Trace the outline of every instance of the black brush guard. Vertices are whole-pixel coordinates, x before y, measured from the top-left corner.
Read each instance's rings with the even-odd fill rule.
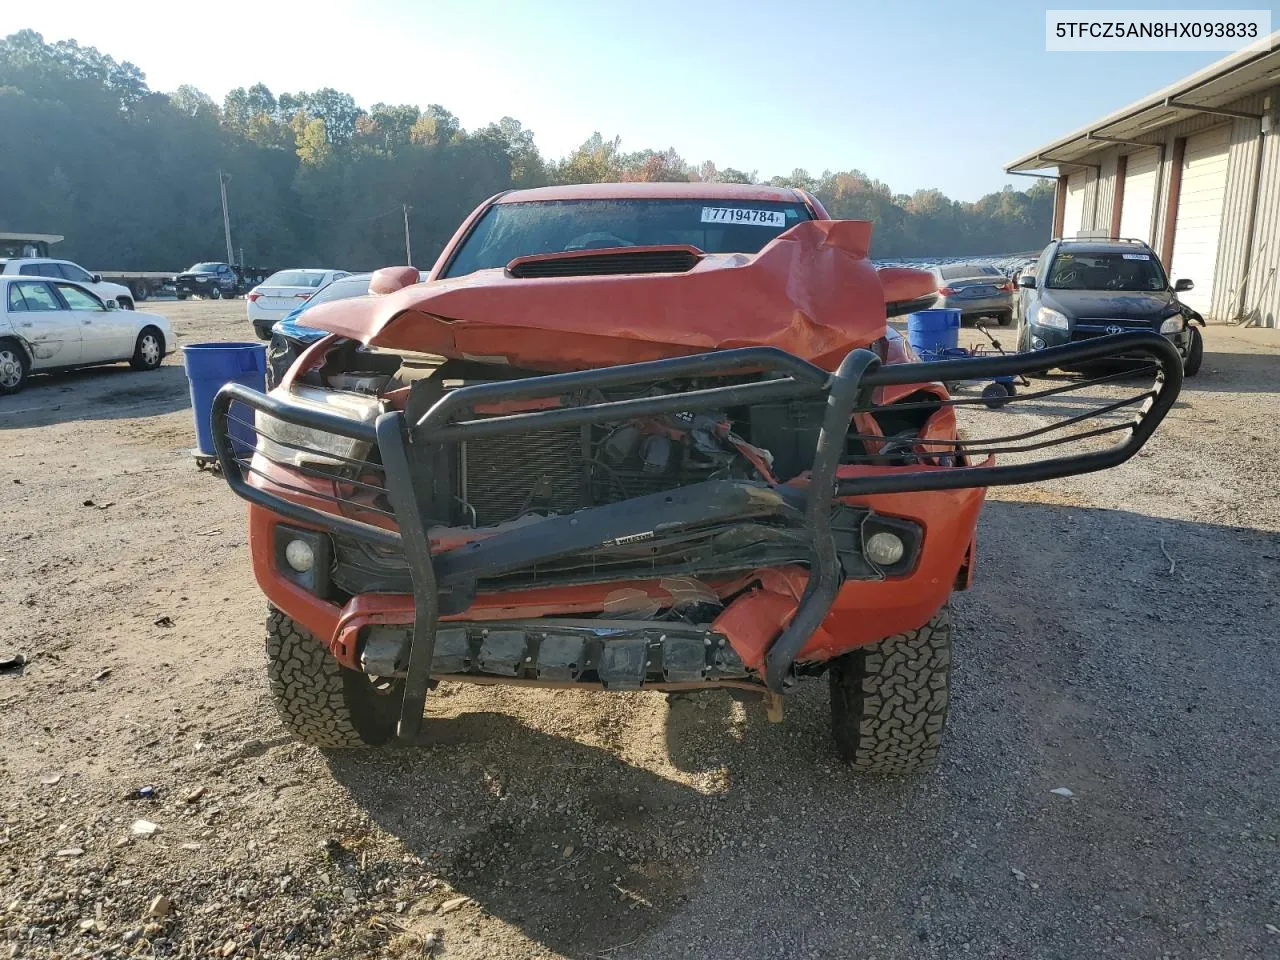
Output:
[[[213,437],[223,473],[234,493],[287,519],[403,551],[410,573],[416,607],[399,728],[401,738],[415,738],[422,722],[434,651],[441,592],[482,554],[517,552],[522,562],[631,537],[692,516],[733,517],[747,512],[801,515],[812,539],[810,575],[796,614],[767,654],[765,683],[774,693],[782,690],[800,650],[827,615],[843,581],[830,519],[836,497],[985,487],[1035,482],[1105,469],[1126,461],[1140,449],[1176,401],[1182,379],[1181,359],[1171,341],[1152,333],[1126,333],[1026,354],[886,365],[871,350],[854,349],[833,374],[776,348],[754,347],[584,371],[465,386],[447,393],[413,424],[400,411],[385,413],[372,425],[230,384],[217,393],[212,412]],[[539,534],[516,530],[433,556],[411,466],[411,448],[556,427],[566,427],[826,395],[826,403],[807,488],[780,488],[726,481],[683,488],[671,495],[625,501],[538,523]],[[840,464],[875,459],[843,456],[853,413],[906,409],[910,403],[877,408],[871,401],[874,388],[1035,374],[1055,368],[1074,369],[1122,357],[1130,364],[1121,376],[1133,375],[1133,358],[1140,358],[1141,371],[1154,374],[1152,388],[1046,427],[983,440],[928,441],[957,455],[955,465],[836,478]],[[382,474],[385,486],[354,479],[333,483],[336,514],[295,502],[273,491],[291,488],[274,478],[269,489],[248,482],[251,474],[265,475],[231,427],[254,427],[240,406],[292,424],[376,445],[382,461],[349,460],[352,469]],[[462,420],[474,406],[665,380],[761,371],[770,378],[668,394]],[[988,454],[1027,452],[1114,433],[1123,439],[1103,449],[1022,464],[972,466]],[[1126,407],[1135,407],[1134,419],[1047,440],[1050,433]],[[1063,394],[1118,377],[1114,374],[1012,397],[1009,403]],[[390,509],[366,504],[355,511],[341,488],[384,493]],[[349,515],[385,512],[395,531]],[[333,475],[292,464],[289,469],[333,481]],[[558,523],[566,536],[547,537],[545,522]],[[982,404],[980,399],[958,397],[943,405]],[[278,447],[306,450],[304,446],[276,441]]]

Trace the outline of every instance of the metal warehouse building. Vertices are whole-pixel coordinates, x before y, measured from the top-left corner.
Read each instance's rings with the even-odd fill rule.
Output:
[[[1196,288],[1179,298],[1212,320],[1280,327],[1280,84],[1280,35],[1278,31],[1265,40],[1265,49],[1240,51],[1173,85],[1048,144],[1007,166],[1006,172],[1057,177],[1053,237],[1108,236],[1147,240],[1159,254],[1173,278],[1193,279]]]

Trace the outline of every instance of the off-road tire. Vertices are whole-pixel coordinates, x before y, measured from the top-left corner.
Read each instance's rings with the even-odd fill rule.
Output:
[[[860,772],[889,775],[910,774],[932,762],[938,754],[949,707],[952,626],[949,607],[944,605],[927,624],[916,630],[892,636],[834,659],[828,671],[833,735],[839,755]]]
[[[384,744],[394,737],[403,693],[403,681],[393,681],[384,693],[379,691],[367,675],[342,667],[319,640],[274,607],[268,607],[266,646],[269,686],[274,704],[283,724],[293,736],[311,745],[326,748],[358,748]]]
[[[216,286],[213,286],[209,293],[209,297],[214,300],[218,300],[222,298],[222,292],[220,288]]]
[[[1192,326],[1191,331],[1191,343],[1188,349],[1188,353],[1183,365],[1184,377],[1194,377],[1199,372],[1203,359],[1203,339],[1199,330]]]
[[[134,310],[134,303],[129,297],[119,297],[116,302],[119,309],[130,311]]]

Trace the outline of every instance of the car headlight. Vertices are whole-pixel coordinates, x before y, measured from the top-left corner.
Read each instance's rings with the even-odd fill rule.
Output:
[[[1035,322],[1042,327],[1064,330],[1069,330],[1069,323],[1067,317],[1060,312],[1049,307],[1041,306],[1037,311]]]
[[[272,462],[292,466],[313,465],[348,466],[348,460],[361,460],[367,457],[371,445],[367,442],[281,420],[259,410],[254,417],[258,437],[257,450]],[[303,386],[296,387],[284,397],[291,404],[318,409],[341,415],[358,422],[372,424],[384,410],[383,403],[375,397]]]
[[[1179,313],[1166,318],[1161,324],[1159,332],[1162,334],[1171,334],[1181,332],[1184,328],[1186,324],[1185,318]]]

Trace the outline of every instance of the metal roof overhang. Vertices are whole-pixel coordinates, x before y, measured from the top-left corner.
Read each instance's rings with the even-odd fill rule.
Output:
[[[1112,144],[1155,145],[1161,142],[1158,130],[1201,112],[1219,113],[1229,116],[1257,116],[1224,109],[1223,105],[1272,86],[1280,85],[1280,31],[1276,31],[1258,44],[1237,52],[1180,81],[1046,145],[1006,166],[1006,173],[1027,173],[1057,167],[1097,167],[1090,155]]]
[[[44,242],[51,245],[55,243],[60,242],[65,238],[61,235],[16,233],[8,232],[0,232],[0,241],[21,241]]]

